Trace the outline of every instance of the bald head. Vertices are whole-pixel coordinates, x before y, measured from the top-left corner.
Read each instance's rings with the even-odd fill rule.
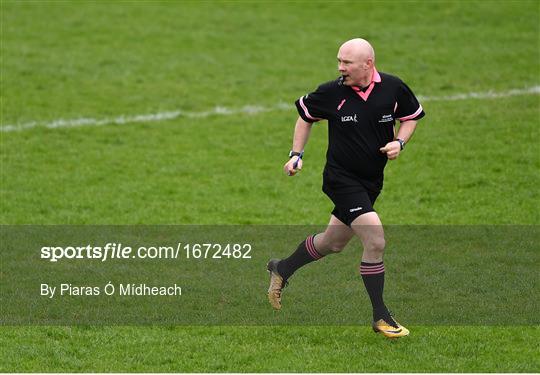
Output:
[[[356,38],[347,41],[340,46],[338,53],[338,70],[343,75],[343,84],[350,86],[364,86],[369,85],[373,75],[375,60],[375,53],[373,48],[369,42],[360,38]]]
[[[346,41],[340,48],[340,52],[346,53],[356,57],[359,59],[372,59],[373,63],[375,60],[375,53],[373,48],[370,43],[366,40],[361,38],[357,38]]]

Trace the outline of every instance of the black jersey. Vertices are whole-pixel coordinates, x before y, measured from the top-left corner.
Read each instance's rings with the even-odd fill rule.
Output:
[[[383,73],[379,73],[375,69],[371,83],[366,89],[342,85],[340,79],[322,84],[315,91],[300,98],[295,103],[300,116],[306,121],[311,123],[324,119],[328,120],[328,140],[327,161],[323,175],[324,179],[323,190],[328,190],[345,192],[361,187],[371,191],[378,191],[382,190],[383,172],[388,157],[379,150],[395,138],[395,121],[418,120],[425,115],[422,107],[409,87],[397,77]]]

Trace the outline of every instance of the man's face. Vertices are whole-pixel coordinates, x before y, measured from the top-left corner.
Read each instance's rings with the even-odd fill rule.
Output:
[[[372,59],[367,58],[353,49],[343,45],[338,52],[337,61],[338,59],[338,70],[344,79],[342,84],[349,86],[357,86],[362,84],[362,83],[371,72],[371,67],[373,64]],[[366,79],[372,78],[370,77]]]

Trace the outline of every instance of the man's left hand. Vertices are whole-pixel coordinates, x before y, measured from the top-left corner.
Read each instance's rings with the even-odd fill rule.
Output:
[[[394,141],[387,143],[384,147],[380,148],[381,152],[386,154],[388,158],[388,159],[392,160],[396,159],[399,155],[401,150],[401,146],[400,142],[396,141]]]

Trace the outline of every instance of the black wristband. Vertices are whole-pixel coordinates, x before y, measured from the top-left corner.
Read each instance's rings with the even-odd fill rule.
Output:
[[[400,144],[400,150],[403,150],[405,146],[405,141],[401,139],[400,140],[399,138],[395,140],[398,141]]]
[[[301,160],[302,158],[304,153],[303,151],[301,152],[296,152],[291,150],[289,153],[289,158],[292,158],[294,156],[298,156]]]

